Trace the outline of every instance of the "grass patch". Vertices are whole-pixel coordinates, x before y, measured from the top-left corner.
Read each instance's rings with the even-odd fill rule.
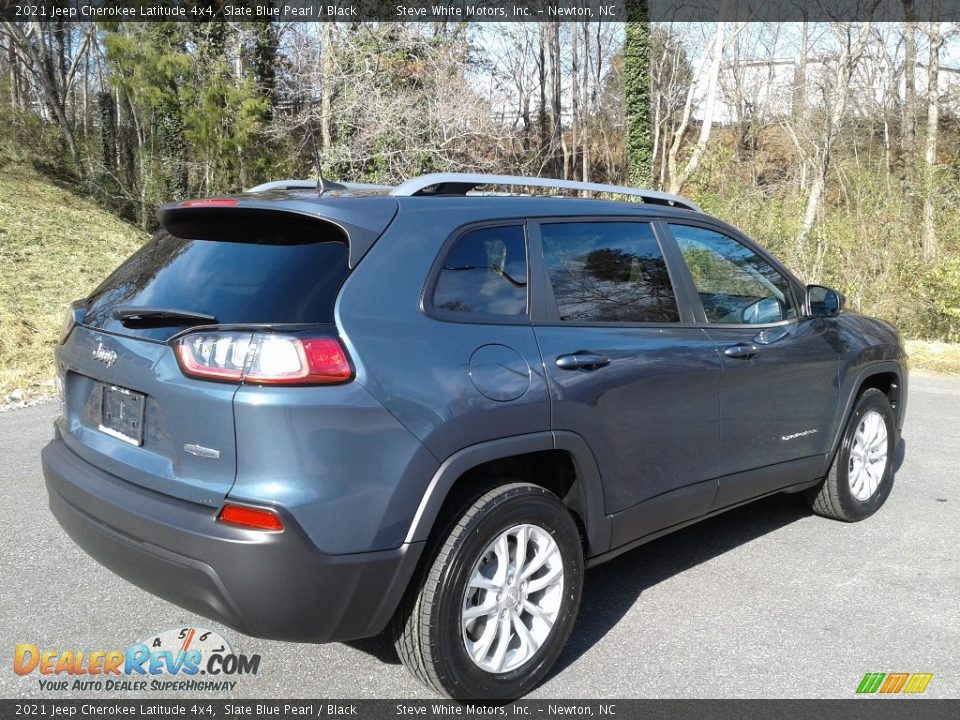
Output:
[[[960,344],[955,343],[933,342],[914,340],[905,342],[911,369],[944,374],[960,374]]]
[[[146,234],[103,210],[94,203],[57,186],[30,169],[13,164],[4,166],[0,172],[0,405],[16,390],[22,391],[24,401],[56,392],[52,354],[68,303],[87,294],[111,271],[147,239]]]

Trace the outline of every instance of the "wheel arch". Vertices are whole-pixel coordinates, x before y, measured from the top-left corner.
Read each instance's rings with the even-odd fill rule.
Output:
[[[905,389],[902,373],[897,365],[897,369],[882,369],[872,372],[861,379],[856,391],[857,397],[867,388],[876,388],[886,395],[894,414],[898,428],[902,427],[904,405]]]
[[[905,412],[907,388],[906,384],[907,376],[902,366],[895,361],[880,361],[864,366],[853,376],[853,380],[846,384],[845,403],[840,417],[842,421],[837,424],[828,455],[829,465],[832,461],[838,449],[855,404],[864,389],[872,387],[881,390],[891,402],[898,432],[902,427]]]
[[[577,521],[583,535],[585,556],[589,557],[610,550],[610,523],[604,512],[602,485],[597,464],[585,440],[575,433],[546,431],[487,441],[459,450],[442,463],[429,483],[406,536],[405,543],[425,541],[443,519],[445,506],[476,489],[482,490],[483,486],[471,483],[509,469],[523,468],[527,471],[509,479],[531,482],[555,492]]]

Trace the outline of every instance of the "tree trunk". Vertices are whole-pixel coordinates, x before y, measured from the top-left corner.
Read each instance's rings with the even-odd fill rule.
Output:
[[[21,110],[25,107],[22,99],[19,66],[16,53],[12,45],[8,49],[8,53],[7,60],[9,68],[10,96],[11,108],[15,110]]]
[[[322,48],[321,111],[320,123],[321,127],[321,138],[323,150],[328,150],[333,144],[332,122],[332,100],[335,89],[335,67],[333,31],[335,26],[330,22],[323,22],[322,27]]]
[[[929,56],[927,90],[927,123],[924,162],[924,193],[922,215],[922,252],[924,261],[933,262],[939,254],[939,247],[936,228],[937,160],[939,113],[939,62],[940,50],[944,40],[941,34],[938,22],[931,22],[929,33]]]
[[[904,0],[903,4],[907,21],[905,28],[904,83],[904,101],[902,119],[901,147],[903,152],[904,171],[904,179],[908,201],[914,189],[916,162],[916,96],[915,77],[917,64],[916,27],[915,11],[912,0]]]
[[[550,61],[550,81],[551,95],[550,118],[550,130],[552,166],[551,175],[556,178],[562,171],[566,153],[566,149],[562,134],[562,106],[560,36],[560,25],[558,20],[549,24],[550,32],[548,46],[548,53]],[[558,155],[558,148],[562,151]]]
[[[539,53],[538,76],[540,95],[540,103],[538,112],[540,143],[541,162],[546,160],[549,165],[550,159],[543,156],[548,152],[549,144],[549,135],[547,115],[547,83],[546,60],[546,50],[547,38],[544,24],[539,24]]]
[[[579,38],[577,25],[574,23],[571,27],[571,97],[572,109],[571,136],[569,162],[565,159],[564,179],[576,178],[577,172],[578,144],[580,127],[582,122],[581,113],[579,52]]]
[[[584,101],[582,105],[583,120],[582,125],[582,181],[591,182],[590,123],[591,110],[593,105],[590,89],[591,85],[591,49],[589,23],[585,21],[583,25],[583,34],[584,46],[583,55],[584,59],[583,70],[583,89]]]
[[[258,89],[268,103],[264,118],[267,124],[272,121],[276,100],[276,83],[277,57],[279,41],[275,24],[270,20],[257,24],[255,33],[254,70]],[[272,1],[267,3],[271,9],[274,5]]]
[[[659,164],[662,176],[663,157],[660,151],[664,120],[663,101],[664,97],[663,88],[663,57],[660,63],[650,63],[654,66],[651,75],[651,101],[650,105],[652,114],[651,123],[652,127],[651,150],[651,177]],[[665,48],[664,55],[668,52]]]
[[[117,151],[118,147],[117,136],[117,121],[113,97],[109,91],[102,91],[97,94],[97,99],[100,129],[101,151],[101,161],[107,172],[111,173],[117,171]]]
[[[627,21],[624,48],[624,93],[628,174],[628,182],[635,187],[650,187],[652,183],[652,160],[653,156],[650,97],[651,90],[650,73],[650,35],[649,8],[646,0],[631,0],[627,6]]]
[[[805,129],[809,118],[808,105],[808,83],[807,74],[809,54],[809,24],[806,19],[807,13],[805,8],[804,13],[804,20],[802,24],[802,37],[800,61],[797,68],[796,89],[796,105],[794,113],[794,120],[800,122]],[[799,179],[799,188],[801,192],[807,189],[807,165],[801,153]]]
[[[738,164],[742,161],[746,143],[746,109],[742,82],[743,76],[740,53],[741,51],[740,42],[733,43],[732,56],[729,75],[733,86],[732,91],[735,117],[734,122],[736,130],[734,140],[734,159]]]
[[[89,130],[87,112],[89,96],[89,85],[88,81],[89,75],[89,57],[85,62],[87,66],[84,71],[82,80],[81,89],[80,116],[80,125],[84,139],[89,136]]]

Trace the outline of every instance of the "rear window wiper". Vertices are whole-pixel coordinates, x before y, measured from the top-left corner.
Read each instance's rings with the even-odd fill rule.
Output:
[[[216,324],[217,320],[214,316],[207,314],[170,308],[160,308],[125,306],[113,309],[112,317],[126,326],[152,326],[157,327],[196,324]]]

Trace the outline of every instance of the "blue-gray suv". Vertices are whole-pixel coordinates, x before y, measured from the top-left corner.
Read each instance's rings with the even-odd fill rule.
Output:
[[[827,287],[805,285],[756,244],[679,196],[628,188],[507,176],[449,174],[418,177],[395,188],[309,181],[272,182],[237,196],[182,202],[160,210],[161,232],[70,310],[56,353],[64,406],[42,458],[52,512],[73,540],[103,565],[152,593],[252,636],[324,643],[392,632],[400,658],[429,688],[454,698],[495,700],[520,697],[544,678],[562,650],[577,616],[585,569],[688,524],[774,492],[804,493],[816,513],[850,522],[875,513],[890,493],[907,389],[904,348],[892,325],[843,310],[843,296]],[[504,193],[545,187],[638,196],[642,203]]]

